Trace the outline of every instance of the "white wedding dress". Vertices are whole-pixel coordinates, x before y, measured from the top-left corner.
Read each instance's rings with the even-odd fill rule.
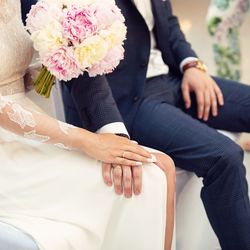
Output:
[[[143,188],[142,195],[128,200],[121,196],[117,196],[112,188],[106,187],[102,179],[100,162],[93,160],[79,152],[62,149],[69,147],[65,143],[65,138],[70,135],[69,131],[74,128],[55,120],[52,127],[47,122],[47,118],[38,107],[27,98],[24,92],[23,77],[32,57],[33,51],[31,42],[21,22],[20,2],[16,0],[2,0],[0,11],[0,152],[0,221],[16,228],[33,238],[40,250],[163,250],[164,246],[166,211],[166,178],[162,171],[153,164],[145,164],[143,174]],[[46,131],[52,131],[55,135],[53,139],[46,135]],[[56,145],[45,144],[41,142],[49,142]]]

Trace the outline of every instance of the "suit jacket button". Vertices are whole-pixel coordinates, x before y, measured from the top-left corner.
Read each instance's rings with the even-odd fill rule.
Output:
[[[137,97],[136,95],[133,99],[134,102],[137,102],[139,99],[138,95]]]

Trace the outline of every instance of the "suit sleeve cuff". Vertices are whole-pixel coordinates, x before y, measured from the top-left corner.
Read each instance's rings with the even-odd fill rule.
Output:
[[[180,70],[183,74],[183,68],[185,65],[186,64],[191,62],[196,61],[199,59],[195,57],[188,57],[183,60],[182,61],[180,64]]]
[[[100,133],[107,133],[120,134],[124,134],[128,136],[129,137],[128,131],[127,130],[124,124],[125,123],[119,122],[113,122],[115,123],[110,123],[102,127],[95,132]]]

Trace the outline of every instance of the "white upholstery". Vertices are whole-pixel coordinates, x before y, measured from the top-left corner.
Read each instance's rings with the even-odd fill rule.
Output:
[[[28,235],[24,233],[18,229],[12,226],[2,222],[0,222],[0,250],[38,250],[38,248],[34,240]]]
[[[51,95],[51,99],[54,111],[55,117],[61,121],[65,121],[65,117],[63,101],[62,97],[61,86],[59,81],[56,81],[56,82],[52,89]]]
[[[176,250],[211,250],[220,249],[218,241],[210,225],[205,212],[202,202],[200,198],[200,191],[202,187],[202,180],[192,173],[183,170],[177,169],[176,204]]]

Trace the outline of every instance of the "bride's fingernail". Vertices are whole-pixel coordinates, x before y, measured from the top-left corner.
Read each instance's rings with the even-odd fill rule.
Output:
[[[131,142],[135,144],[137,144],[139,143],[133,140]]]
[[[148,162],[150,163],[154,163],[156,161],[152,158],[148,158],[147,161]]]
[[[157,162],[157,159],[155,155],[151,154],[151,159],[154,161],[152,162]]]
[[[140,194],[140,190],[138,189],[135,190],[135,195],[139,195]]]
[[[142,162],[136,162],[136,165],[141,166],[142,164]]]

